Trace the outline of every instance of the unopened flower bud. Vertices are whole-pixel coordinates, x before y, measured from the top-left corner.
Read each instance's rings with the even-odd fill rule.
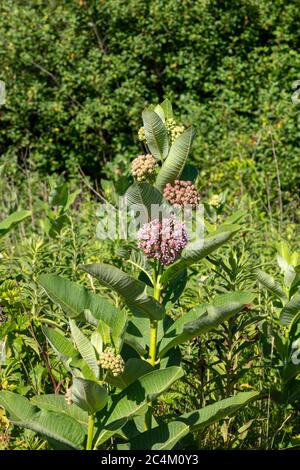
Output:
[[[181,208],[188,205],[195,208],[199,202],[200,197],[194,185],[191,181],[176,180],[173,184],[168,183],[165,187],[163,195],[174,207]]]
[[[146,179],[154,173],[156,165],[156,159],[150,154],[146,154],[148,155],[141,155],[134,159],[131,164],[131,172],[134,178],[135,178],[139,181],[142,181]]]
[[[122,374],[124,370],[124,361],[121,356],[120,354],[116,355],[114,349],[110,347],[109,347],[105,349],[105,351],[100,354],[98,364],[104,369],[109,370],[112,374],[114,377],[118,376]]]

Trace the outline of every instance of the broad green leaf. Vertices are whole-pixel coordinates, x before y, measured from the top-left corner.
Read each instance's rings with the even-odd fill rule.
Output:
[[[123,426],[127,420],[139,414],[144,408],[148,401],[152,401],[169,388],[172,384],[183,376],[183,370],[179,367],[173,366],[166,369],[155,370],[144,375],[127,387],[121,393],[114,397],[112,402],[111,411],[105,424],[105,428],[111,428],[118,429],[119,422]]]
[[[100,335],[102,340],[102,344],[107,345],[111,343],[111,338],[110,329],[107,324],[99,320],[99,321],[96,332],[98,332]]]
[[[127,274],[121,270],[113,266],[106,264],[92,264],[88,265],[81,265],[80,267],[89,274],[95,277],[105,286],[115,290],[118,294],[122,296],[125,302],[135,316],[146,317],[158,320],[163,318],[165,311],[163,306],[156,300],[153,297],[146,294],[146,285],[142,282]]]
[[[282,368],[281,375],[283,382],[286,383],[291,379],[299,374],[300,374],[300,363],[298,364],[288,363],[290,364],[288,364]],[[298,355],[297,353],[297,358],[299,361]]]
[[[290,301],[286,303],[280,313],[280,321],[283,325],[288,326],[290,325],[300,311],[300,288],[298,291]]]
[[[42,326],[42,330],[45,335],[58,356],[64,363],[71,359],[76,357],[78,355],[78,351],[74,347],[70,341],[57,330],[46,326]]]
[[[265,287],[274,295],[282,300],[286,300],[287,298],[283,290],[282,290],[280,285],[273,277],[261,270],[257,270],[257,278],[260,283]]]
[[[84,318],[84,312],[89,311],[96,320],[95,325],[100,319],[109,325],[113,329],[117,317],[122,316],[126,316],[126,313],[116,308],[104,298],[73,282],[56,275],[50,274],[46,274],[39,277],[39,282],[46,292],[52,301],[58,304],[69,318]]]
[[[198,172],[197,168],[192,165],[188,164],[186,164],[184,168],[180,177],[181,180],[190,181],[196,182],[195,181],[198,176]]]
[[[259,393],[255,391],[251,391],[249,392],[241,392],[232,397],[221,400],[198,410],[181,415],[179,419],[189,426],[191,431],[202,429],[213,423],[225,418],[231,416],[246,405],[259,398]]]
[[[0,222],[0,239],[5,235],[17,225],[23,221],[31,215],[30,211],[23,210],[21,211],[17,211],[9,215],[7,218]]]
[[[0,393],[0,405],[6,410],[9,415],[10,419],[14,421],[28,421],[40,410],[36,406],[30,403],[28,399],[16,393],[11,392],[2,390]]]
[[[148,402],[153,400],[165,391],[177,380],[182,377],[184,373],[182,369],[175,366],[164,369],[155,370],[144,375],[134,382],[113,398],[108,417],[103,429],[100,433],[97,440],[96,447],[100,445],[109,439],[115,434],[130,420],[138,416],[144,415],[148,409]]]
[[[81,331],[76,325],[75,320],[69,320],[72,337],[75,343],[78,350],[82,357],[88,365],[95,376],[95,378],[99,378],[99,365],[98,367],[95,351],[91,343],[85,335]]]
[[[73,384],[71,388],[71,393],[72,401],[78,406],[82,409],[90,414],[94,414],[104,408],[108,400],[108,396],[106,388],[93,381],[80,378],[74,378]]]
[[[55,329],[44,326],[43,325],[42,329],[44,333],[58,357],[61,359],[67,369],[74,375],[82,374],[86,379],[94,379],[94,374],[88,365],[78,352],[70,341]]]
[[[81,424],[66,414],[43,410],[39,410],[36,406],[32,405],[27,399],[15,393],[4,391],[0,391],[0,404],[7,410],[9,417],[13,424],[33,431],[54,441],[59,443],[68,448],[77,449],[82,449],[84,440],[86,435]]]
[[[161,424],[148,431],[142,433],[137,436],[130,441],[130,450],[171,450],[175,446],[177,442],[189,433],[189,426],[183,422],[177,421],[173,421],[173,422]]]
[[[127,387],[134,382],[140,377],[153,370],[153,368],[148,362],[141,359],[135,358],[130,358],[125,365],[124,372],[119,376],[115,377],[110,374],[106,376],[106,381],[112,385],[118,388],[123,389]]]
[[[150,110],[146,110],[142,112],[142,116],[147,144],[152,155],[157,159],[163,160],[168,154],[169,148],[169,142],[167,130],[165,125],[162,120],[156,112]]]
[[[163,285],[178,275],[178,273],[185,269],[194,263],[199,261],[209,255],[232,238],[238,229],[236,225],[235,227],[233,231],[227,231],[219,233],[215,235],[211,235],[203,240],[188,243],[182,252],[182,256],[181,259],[166,269],[161,278],[161,282]]]
[[[48,394],[44,395],[37,395],[31,398],[30,401],[33,405],[35,405],[39,408],[48,411],[53,411],[66,414],[74,419],[85,427],[87,426],[88,422],[88,413],[84,411],[76,405],[67,403],[64,395],[52,394]]]
[[[173,118],[173,113],[172,104],[169,99],[166,98],[161,104],[160,102],[160,106],[163,110],[165,119],[169,119]]]
[[[160,209],[163,216],[166,217],[169,213],[169,209],[167,204],[161,193],[155,188],[148,183],[143,182],[141,183],[134,183],[127,191],[125,197],[129,208],[133,207],[135,211],[139,212],[139,219],[141,219],[146,223],[154,218],[158,218],[157,212]]]
[[[161,119],[165,124],[165,114],[163,109],[160,104],[159,104],[155,106],[154,111]]]
[[[230,224],[235,224],[239,222],[245,218],[247,214],[248,213],[244,210],[239,210],[235,212],[228,217],[226,219],[224,223],[227,225]]]
[[[162,192],[167,183],[173,183],[177,179],[179,179],[186,163],[188,156],[192,143],[194,136],[194,131],[192,127],[183,132],[175,141],[172,145],[169,153],[160,170],[156,179],[155,186]]]
[[[239,312],[247,305],[253,301],[254,295],[248,292],[240,291],[218,295],[211,304],[205,304],[194,308],[182,317],[175,321],[167,331],[159,347],[159,357],[163,357],[169,349],[192,339],[193,338],[209,331]]]
[[[210,254],[232,238],[232,236],[241,228],[238,226],[232,225],[229,230],[227,229],[223,230],[215,234],[212,234],[203,240],[197,240],[193,242],[188,243],[182,252],[182,259],[190,264],[196,262],[197,262]]]
[[[125,318],[125,316],[118,316],[115,323],[113,330],[111,334],[111,338],[115,348],[118,353],[121,351],[124,342],[128,321],[127,314]]]

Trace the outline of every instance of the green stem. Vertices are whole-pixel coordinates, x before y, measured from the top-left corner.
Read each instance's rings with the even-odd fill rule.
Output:
[[[149,354],[149,358],[148,360],[151,365],[154,366],[156,362],[156,351],[157,339],[158,321],[156,320],[151,320],[150,323],[150,335]],[[161,293],[162,287],[160,283],[160,276],[158,276],[155,280],[153,296],[156,300],[160,302],[161,298]]]
[[[149,363],[153,366],[155,366],[156,358],[156,353],[157,335],[158,321],[156,320],[152,320],[150,324],[150,335],[149,354],[149,360],[148,358]]]
[[[150,332],[149,353],[148,362],[154,367],[156,363],[156,351],[157,343],[158,321],[156,320],[151,320],[150,325]],[[160,301],[162,287],[160,284],[160,275],[155,280],[153,297],[157,300]],[[151,429],[152,413],[151,404],[150,402],[145,418],[145,429],[147,430]]]
[[[90,414],[88,418],[88,434],[87,439],[86,450],[92,450],[92,446],[94,433],[95,415],[94,414]]]

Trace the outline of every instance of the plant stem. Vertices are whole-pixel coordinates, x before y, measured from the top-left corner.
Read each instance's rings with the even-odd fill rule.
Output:
[[[156,361],[156,354],[157,338],[158,324],[158,320],[150,320],[150,331],[149,354],[148,361],[154,368]],[[161,293],[162,287],[160,283],[160,275],[155,278],[153,298],[160,302]],[[152,413],[151,402],[145,416],[145,429],[147,430],[151,429]]]
[[[88,434],[87,439],[86,450],[92,450],[93,437],[94,433],[95,416],[94,414],[90,414],[88,418]]]
[[[150,335],[149,354],[149,358],[148,360],[151,365],[154,366],[156,361],[156,349],[157,337],[157,333],[158,321],[156,320],[152,320],[150,324]]]
[[[149,358],[148,360],[152,366],[154,366],[156,361],[156,349],[157,339],[158,321],[156,320],[151,320],[150,323],[150,333],[149,354]],[[154,291],[153,295],[154,299],[155,299],[160,302],[161,293],[162,287],[160,283],[160,276],[157,276],[156,281],[154,285]]]

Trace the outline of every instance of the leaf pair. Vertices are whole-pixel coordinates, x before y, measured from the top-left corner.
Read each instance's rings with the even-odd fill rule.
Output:
[[[152,155],[157,159],[163,162],[162,166],[157,176],[155,185],[158,190],[162,192],[167,183],[172,183],[177,179],[179,179],[184,169],[191,148],[195,133],[192,127],[186,129],[175,141],[169,148],[169,141],[168,132],[165,123],[165,117],[173,115],[169,105],[163,105],[153,110],[145,110],[142,114],[147,144]]]
[[[242,392],[232,397],[221,400],[198,410],[193,411],[177,417],[175,421],[168,423],[161,424],[151,430],[140,434],[136,437],[132,439],[130,449],[169,450],[173,449],[177,442],[189,433],[193,431],[198,431],[220,420],[233,415],[239,410],[258,398],[258,392],[252,391],[250,392]]]

